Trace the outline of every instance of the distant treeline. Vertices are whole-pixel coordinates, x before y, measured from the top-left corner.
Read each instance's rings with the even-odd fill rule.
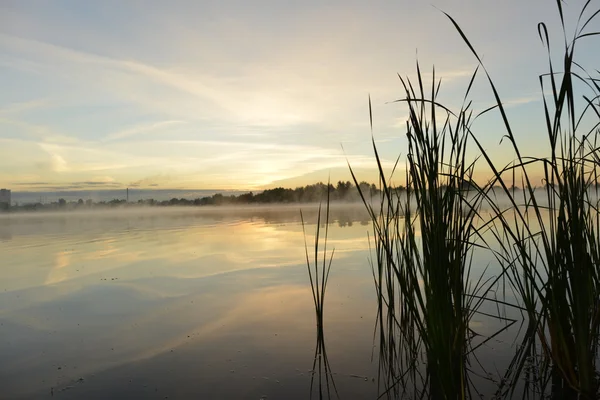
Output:
[[[280,187],[272,189],[268,189],[255,194],[251,192],[239,195],[224,196],[219,193],[209,197],[205,197],[191,201],[194,205],[207,205],[269,203],[298,203],[317,202],[325,200],[328,186],[329,186],[329,192],[330,200],[335,201],[356,201],[360,200],[360,196],[356,186],[349,181],[344,182],[340,181],[336,185],[319,183],[293,189]],[[362,192],[368,196],[376,195],[380,193],[375,185],[362,181],[359,185]],[[168,202],[178,201],[177,199],[173,199]]]
[[[238,195],[231,195],[227,196],[219,193],[209,196],[195,199],[173,198],[169,200],[159,201],[152,199],[145,199],[129,203],[123,199],[114,199],[110,201],[95,202],[81,199],[69,202],[61,198],[56,202],[46,204],[35,203],[11,206],[11,211],[56,210],[69,209],[104,208],[139,205],[154,206],[187,206],[228,205],[290,203],[305,203],[325,201],[328,187],[331,201],[342,201],[349,202],[361,200],[356,185],[349,181],[344,182],[340,181],[335,185],[331,184],[318,183],[293,189],[280,187],[271,189],[267,189],[257,193],[251,192]],[[364,196],[374,196],[380,194],[380,190],[375,185],[362,181],[359,186]],[[399,186],[396,190],[403,191],[405,187]]]

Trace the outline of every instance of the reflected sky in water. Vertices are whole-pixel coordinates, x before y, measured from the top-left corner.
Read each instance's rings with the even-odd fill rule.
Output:
[[[298,205],[267,208],[158,208],[60,213],[9,214],[0,216],[0,338],[0,384],[7,399],[58,397],[63,399],[148,398],[208,398],[213,399],[308,398],[316,334],[314,308],[305,262],[304,238]],[[373,231],[366,211],[359,205],[335,205],[332,211],[328,244],[336,249],[325,303],[325,330],[327,351],[341,399],[377,398],[377,347],[373,343],[376,311],[375,289],[370,264],[368,232]],[[513,354],[511,348],[521,325],[516,324],[478,349],[478,358],[490,372],[504,371]],[[475,344],[502,328],[501,323],[489,316],[498,312],[494,303],[485,302],[470,324],[476,333]],[[499,272],[497,263],[483,250],[475,249],[472,267],[472,285],[483,274],[482,283]],[[317,207],[303,206],[308,244],[313,246]],[[489,394],[495,387],[474,374],[474,383]]]
[[[59,214],[8,215],[0,217],[0,250],[3,260],[0,275],[0,383],[7,398],[35,398],[53,395],[59,398],[261,398],[307,398],[315,339],[314,311],[305,263],[304,242],[298,206],[290,207],[242,209],[147,209]],[[371,272],[368,264],[369,250],[367,231],[371,228],[366,214],[360,206],[339,206],[333,210],[329,244],[336,249],[326,306],[326,335],[330,359],[342,397],[375,397],[377,366],[371,362],[376,305]],[[314,238],[316,208],[304,207],[309,247]]]

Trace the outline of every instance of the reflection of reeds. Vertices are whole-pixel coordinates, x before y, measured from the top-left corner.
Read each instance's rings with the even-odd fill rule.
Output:
[[[574,37],[569,43],[565,29],[561,0],[557,1],[565,42],[561,73],[556,72],[552,63],[548,30],[544,23],[539,24],[540,37],[548,49],[549,73],[541,76],[546,127],[551,154],[542,158],[527,158],[521,154],[503,105],[491,78],[487,76],[504,123],[506,134],[515,152],[517,163],[503,169],[497,169],[474,135],[474,139],[495,175],[496,180],[512,203],[515,212],[509,214],[495,206],[497,218],[503,228],[497,234],[501,248],[498,257],[504,264],[512,266],[511,279],[527,311],[529,326],[522,345],[517,352],[511,369],[507,372],[508,382],[513,387],[525,366],[533,360],[534,366],[541,368],[543,376],[547,366],[551,366],[551,390],[555,398],[579,398],[590,399],[598,397],[598,345],[600,329],[600,218],[598,212],[598,145],[600,118],[600,85],[574,59],[575,46],[581,39],[600,34],[584,30],[599,15],[600,9],[585,14],[590,3],[586,2],[579,16]],[[542,167],[545,184],[541,195],[534,190],[529,167],[536,164]],[[514,177],[516,171],[521,175],[524,188],[522,204],[510,187],[511,179],[506,177],[507,173]],[[456,22],[451,20],[480,63],[480,58]],[[583,88],[588,88],[591,94],[583,95],[576,93]],[[536,354],[541,348],[542,363],[536,363]],[[539,382],[540,390],[545,392],[545,382]],[[592,129],[582,128],[587,122]]]
[[[478,235],[479,207],[483,198],[472,179],[474,165],[466,160],[467,141],[471,119],[470,104],[465,104],[457,114],[436,102],[440,84],[435,81],[435,70],[430,95],[425,93],[421,73],[417,64],[417,85],[401,78],[406,94],[401,101],[407,104],[409,111],[407,134],[409,144],[406,192],[394,191],[384,173],[374,141],[373,146],[379,170],[383,195],[377,212],[361,193],[372,218],[376,248],[376,264],[373,269],[379,303],[378,324],[380,352],[380,381],[385,387],[384,394],[395,398],[411,395],[417,398],[458,399],[468,398],[472,388],[468,371],[473,352],[471,322],[489,292],[502,277],[502,272],[494,278],[472,277],[471,262]],[[424,357],[425,366],[421,369],[419,362]]]
[[[324,225],[325,229],[322,259],[320,259],[319,251],[321,220],[321,203],[318,209],[314,248],[314,265],[311,265],[306,238],[304,219],[302,212],[300,212],[305,242],[306,261],[312,292],[315,311],[317,331],[317,338],[311,376],[310,395],[312,399],[314,384],[315,374],[318,374],[318,387],[319,399],[327,398],[331,398],[331,389],[332,387],[337,397],[337,390],[327,355],[325,343],[324,328],[323,324],[324,320],[324,311],[325,295],[332,261],[334,256],[335,248],[327,260],[327,245],[329,222],[330,200],[330,193],[328,189],[327,195]]]

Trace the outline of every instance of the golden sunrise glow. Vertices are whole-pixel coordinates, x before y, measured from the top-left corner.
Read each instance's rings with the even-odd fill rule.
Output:
[[[0,186],[21,190],[112,189],[119,188],[258,189],[275,185],[291,186],[312,183],[330,175],[333,181],[347,178],[347,161],[370,177],[375,175],[367,105],[368,94],[372,97],[375,136],[384,164],[391,168],[398,154],[406,153],[404,125],[406,110],[399,104],[387,104],[403,95],[396,74],[415,76],[416,48],[425,79],[431,78],[430,68],[435,63],[437,76],[443,79],[441,96],[449,107],[457,107],[476,63],[441,12],[427,4],[383,3],[373,6],[364,3],[340,4],[342,12],[330,5],[276,7],[276,14],[268,17],[259,10],[271,10],[275,4],[267,0],[250,12],[243,6],[216,5],[208,21],[204,3],[185,1],[176,7],[158,1],[147,5],[128,3],[107,11],[105,3],[90,4],[84,27],[75,12],[61,13],[25,2],[0,5],[0,149]],[[486,66],[502,84],[502,94],[524,148],[535,154],[543,131],[537,75],[546,71],[536,52],[541,51],[536,35],[528,29],[546,15],[531,15],[523,2],[492,4],[439,0],[435,6],[457,17],[478,48],[486,49]],[[476,126],[479,139],[502,164],[514,158],[506,145],[498,145],[503,133],[497,119],[485,117]],[[482,110],[494,102],[487,83],[477,81],[473,91],[474,107]],[[140,20],[124,21],[119,13],[145,16]],[[598,52],[580,50],[592,62]],[[510,30],[501,22],[508,18],[512,21]]]

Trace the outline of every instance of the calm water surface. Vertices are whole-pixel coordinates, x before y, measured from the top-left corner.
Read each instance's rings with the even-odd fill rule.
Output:
[[[304,241],[298,206],[232,210],[186,209],[160,209],[57,214],[8,215],[0,217],[0,397],[10,399],[32,398],[97,399],[115,398],[290,399],[308,399],[315,338],[314,308],[305,264]],[[371,361],[376,308],[375,293],[370,269],[367,231],[372,228],[361,207],[338,207],[334,209],[329,242],[336,250],[326,302],[326,328],[327,349],[341,398],[376,398],[377,364]],[[315,209],[305,207],[309,247],[314,238]]]

